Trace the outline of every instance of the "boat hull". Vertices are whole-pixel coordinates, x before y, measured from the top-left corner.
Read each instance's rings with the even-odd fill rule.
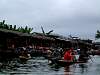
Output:
[[[74,62],[63,60],[57,60],[51,59],[50,61],[52,62],[49,64],[55,64],[59,66],[69,66],[74,64],[83,63],[87,63],[83,61],[74,61]]]

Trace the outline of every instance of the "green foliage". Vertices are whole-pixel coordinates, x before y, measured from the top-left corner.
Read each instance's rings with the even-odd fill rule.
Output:
[[[12,30],[13,29],[11,24],[10,26],[10,30]]]
[[[4,19],[1,23],[0,21],[0,28],[2,29],[6,29],[16,31],[25,33],[29,33],[34,29],[32,28],[28,28],[28,27],[27,25],[24,29],[23,27],[16,28],[16,25],[12,26],[14,25],[5,24],[5,20]]]
[[[96,39],[100,38],[100,31],[98,29],[95,36]]]
[[[15,24],[13,30],[16,30],[16,26]]]
[[[29,33],[34,29],[32,28],[28,28],[28,26],[24,27],[26,28],[20,27],[18,28],[17,31],[25,33]]]
[[[5,20],[2,21],[4,22],[0,22],[0,28],[4,28],[4,26]]]
[[[30,33],[33,29],[34,28],[28,28],[27,33]]]

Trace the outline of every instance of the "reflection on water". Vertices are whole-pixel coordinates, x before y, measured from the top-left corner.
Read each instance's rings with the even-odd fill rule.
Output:
[[[81,74],[85,73],[83,72],[88,72],[88,69],[86,68],[88,68],[86,64],[79,64],[79,66]]]
[[[71,73],[70,66],[68,67],[69,66],[65,67],[64,68],[64,75],[73,75]]]
[[[87,63],[79,64],[75,64],[68,67],[63,67],[52,65],[48,65],[48,60],[42,57],[33,57],[33,58],[26,61],[24,61],[24,62],[17,58],[9,59],[2,61],[0,61],[1,62],[0,65],[0,74],[8,75],[12,74],[13,75],[20,75],[18,74],[22,75],[26,75],[24,74],[31,75],[100,75],[100,56],[95,56],[95,58],[94,56],[92,60],[94,61],[89,60],[89,62]],[[2,64],[4,65],[1,65]]]

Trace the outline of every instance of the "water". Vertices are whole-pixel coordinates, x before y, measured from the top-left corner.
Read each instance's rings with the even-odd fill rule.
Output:
[[[6,65],[0,68],[0,75],[100,75],[100,56],[95,56],[93,57],[92,55],[92,59],[90,59],[88,63],[80,64],[75,64],[68,67],[60,67],[52,65],[48,65],[48,60],[42,57],[34,57],[25,62],[21,62],[20,60],[15,58],[11,60],[2,62],[2,63],[6,64]]]

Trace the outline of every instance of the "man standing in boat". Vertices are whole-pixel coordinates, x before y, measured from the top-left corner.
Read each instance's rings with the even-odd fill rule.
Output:
[[[88,52],[89,50],[89,48],[87,47],[82,47],[80,51],[79,59],[77,60],[86,62],[90,59],[88,58],[91,58]]]

